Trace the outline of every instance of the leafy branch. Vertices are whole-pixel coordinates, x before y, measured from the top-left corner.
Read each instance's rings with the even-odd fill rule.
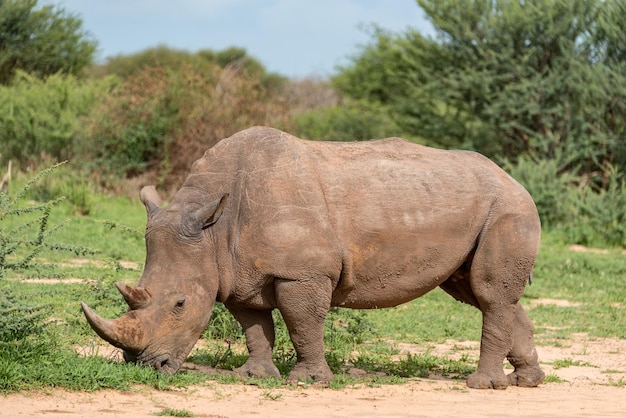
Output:
[[[85,247],[59,243],[49,242],[50,236],[55,232],[67,224],[67,221],[50,228],[49,219],[51,212],[64,198],[57,198],[44,203],[26,206],[23,205],[23,201],[28,191],[42,178],[65,163],[61,162],[41,171],[31,179],[12,197],[8,194],[0,191],[0,279],[9,270],[24,270],[32,267],[37,256],[45,249],[67,251],[73,252],[78,255],[92,254],[94,251]]]

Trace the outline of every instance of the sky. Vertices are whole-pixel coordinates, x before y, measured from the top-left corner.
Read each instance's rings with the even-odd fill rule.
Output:
[[[83,19],[83,28],[99,42],[97,62],[104,62],[107,57],[130,54],[160,45],[193,52],[203,49],[221,50],[233,46],[245,48],[249,55],[259,60],[269,72],[274,72],[293,78],[315,77],[324,78],[336,73],[337,65],[348,65],[350,56],[358,55],[361,47],[373,40],[367,28],[374,24],[389,31],[402,32],[411,27],[428,37],[435,33],[414,0],[106,0],[42,0],[39,4],[55,4]]]

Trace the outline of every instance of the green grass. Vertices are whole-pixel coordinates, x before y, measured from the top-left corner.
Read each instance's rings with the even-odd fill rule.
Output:
[[[597,367],[587,362],[583,362],[578,360],[574,360],[570,358],[565,358],[567,359],[558,360],[554,360],[553,365],[555,370],[563,368],[572,367]]]
[[[51,241],[88,247],[94,250],[94,254],[78,257],[70,252],[46,250],[38,256],[37,263],[54,269],[11,271],[0,282],[0,294],[9,294],[34,306],[44,306],[47,318],[43,331],[18,340],[0,342],[0,392],[61,387],[73,390],[96,390],[104,387],[126,390],[137,384],[163,389],[205,382],[208,376],[192,371],[185,371],[174,376],[163,376],[149,369],[97,357],[82,357],[76,354],[75,345],[87,347],[98,339],[85,321],[79,306],[79,301],[85,301],[105,317],[114,318],[126,311],[126,305],[113,285],[117,281],[135,284],[140,276],[145,253],[142,235],[145,224],[145,210],[139,201],[88,193],[89,211],[87,216],[76,215],[75,203],[63,200],[50,214],[50,226],[68,221],[50,236]],[[400,342],[421,344],[425,347],[448,340],[461,341],[480,341],[481,317],[479,310],[457,302],[438,289],[421,298],[395,308],[367,311],[333,310],[327,319],[325,340],[328,362],[336,376],[330,387],[337,388],[358,384],[371,386],[400,383],[409,378],[436,374],[463,379],[476,368],[475,360],[462,355],[459,361],[431,354],[398,355]],[[528,287],[522,300],[535,324],[538,343],[557,345],[574,333],[587,332],[590,337],[611,337],[626,338],[626,311],[626,256],[616,250],[606,254],[571,252],[549,232],[544,237],[532,284]],[[214,311],[211,325],[203,335],[209,339],[207,348],[192,353],[191,362],[227,369],[238,368],[246,359],[240,327],[222,306],[218,305]],[[295,354],[280,314],[276,311],[277,339],[274,359],[282,374],[286,375],[295,363]],[[277,379],[242,379],[215,374],[208,379],[259,385],[270,390],[283,384]],[[57,283],[49,284],[22,280],[43,275],[60,278]],[[350,366],[369,372],[365,377],[355,377],[345,373]],[[540,302],[546,299],[568,301],[562,306]],[[136,263],[130,268],[121,267],[120,260]],[[73,278],[86,279],[86,283],[74,283]],[[559,381],[556,376],[548,376],[547,381]],[[568,367],[566,358],[561,367]],[[106,221],[114,221],[114,228]]]

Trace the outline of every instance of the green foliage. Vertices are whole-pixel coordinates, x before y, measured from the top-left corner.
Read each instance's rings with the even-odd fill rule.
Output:
[[[287,119],[289,102],[273,100],[273,93],[268,90],[256,79],[229,68],[223,69],[214,64],[196,65],[194,60],[174,68],[160,67],[144,67],[125,78],[108,97],[103,100],[93,111],[90,118],[88,136],[83,143],[81,159],[89,162],[89,167],[117,178],[136,175],[150,170],[166,183],[165,187],[177,186],[185,176],[192,162],[201,156],[204,151],[218,141],[242,129],[255,125],[275,125]]]
[[[93,114],[96,119],[88,140],[82,149],[81,159],[89,159],[89,165],[103,167],[105,172],[112,172],[116,175],[122,177],[126,174],[136,174],[144,171],[151,163],[155,164],[162,160],[166,160],[165,147],[173,134],[180,116],[178,100],[180,96],[163,86],[163,78],[169,75],[158,70],[146,70],[147,76],[142,79],[134,78],[130,81],[118,87],[114,94],[108,97],[95,110]]]
[[[244,48],[236,47],[230,47],[220,51],[214,51],[206,49],[198,51],[198,55],[210,62],[216,63],[220,67],[224,69],[228,68],[234,70],[241,72],[249,76],[256,78],[268,89],[276,89],[281,87],[287,80],[286,78],[274,73],[267,73],[264,66],[258,60],[253,57],[249,56]]]
[[[544,381],[544,383],[563,383],[566,381],[562,379],[555,374],[553,373],[549,373],[551,374],[546,375]]]
[[[243,331],[240,325],[234,318],[222,303],[217,302],[215,305],[210,317],[209,325],[202,334],[204,338],[227,341],[236,341],[241,339],[243,335]]]
[[[186,66],[191,66],[200,70],[210,69],[210,63],[199,54],[194,54],[187,51],[173,49],[163,45],[152,48],[149,48],[134,54],[126,55],[120,55],[108,58],[105,64],[91,68],[93,74],[98,76],[113,75],[122,79],[126,79],[133,76],[137,73],[148,68],[165,68],[176,71]]]
[[[9,343],[25,339],[33,335],[38,335],[42,333],[45,327],[44,320],[49,313],[49,308],[42,305],[36,305],[19,299],[8,289],[0,293],[0,347]]]
[[[626,118],[626,68],[623,64],[624,51],[623,18],[626,8],[624,1],[577,0],[568,2],[555,0],[511,1],[469,0],[418,0],[419,4],[437,31],[437,38],[425,38],[413,30],[397,35],[375,30],[374,39],[335,79],[336,87],[349,96],[387,105],[392,117],[403,129],[439,146],[476,149],[493,158],[507,158],[515,161],[520,155],[531,153],[542,159],[565,155],[570,163],[568,169],[584,175],[606,170],[609,164],[626,165],[625,131]]]
[[[596,246],[615,246],[626,247],[626,229],[623,209],[626,204],[626,178],[616,169],[610,166],[605,173],[606,186],[598,187],[599,181],[590,181],[567,170],[568,163],[561,158],[536,160],[529,156],[521,156],[515,164],[508,162],[503,167],[528,190],[535,202],[544,228],[558,232],[566,242]]]
[[[91,107],[110,86],[111,79],[90,82],[80,81],[72,76],[66,76],[59,74],[51,75],[44,80],[36,78],[23,72],[19,71],[9,86],[0,86],[0,138],[2,138],[2,152],[0,156],[0,162],[5,162],[11,159],[16,160],[23,167],[40,164],[46,157],[59,161],[74,158],[75,145],[82,143],[82,132],[84,128],[82,120],[89,112]]]
[[[37,0],[1,0],[0,5],[0,84],[8,84],[19,69],[36,77],[44,78],[50,75],[60,73],[78,75],[93,59],[97,44],[82,28],[82,20],[57,6],[49,5],[38,7]]]
[[[191,65],[199,71],[211,71],[211,68],[216,66],[222,69],[234,70],[242,75],[257,78],[267,89],[278,89],[286,82],[286,78],[274,73],[267,73],[263,65],[256,59],[248,55],[244,48],[232,47],[219,51],[204,49],[194,53],[174,49],[161,45],[156,47],[146,49],[135,54],[110,57],[104,65],[91,68],[94,75],[113,74],[125,79],[132,76],[138,72],[147,68],[165,68],[176,71]]]
[[[81,158],[89,161],[92,168],[98,167],[106,173],[120,177],[136,175],[150,168],[167,167],[169,159],[167,148],[181,131],[188,120],[198,116],[198,106],[208,85],[216,81],[213,73],[201,73],[189,66],[179,71],[148,67],[130,76],[115,89],[114,93],[106,98],[93,112],[90,122],[91,130],[82,150]],[[196,85],[196,94],[190,94],[194,89],[189,87]]]
[[[569,172],[564,168],[565,164],[558,159],[535,159],[530,156],[521,156],[514,165],[508,162],[504,165],[504,169],[527,189],[535,201],[543,227],[552,228],[566,224],[576,217],[580,210],[580,197],[581,193],[579,188],[582,178]]]
[[[0,191],[0,279],[9,270],[23,270],[41,267],[34,263],[35,259],[44,249],[70,251],[78,255],[84,255],[92,251],[81,246],[51,242],[49,237],[65,224],[61,224],[49,229],[49,219],[52,209],[60,202],[60,198],[45,203],[23,206],[22,200],[26,194],[40,179],[60,165],[55,165],[41,172],[22,187],[13,198]]]
[[[581,190],[579,203],[580,209],[576,216],[572,218],[571,224],[562,223],[563,229],[567,229],[567,238],[572,242],[588,245],[605,245],[626,247],[626,213],[624,209],[626,205],[626,177],[614,168],[610,168],[607,173],[608,183],[605,188],[598,188],[592,183],[588,184]]]
[[[367,319],[372,323],[377,335],[395,340],[421,344],[429,341],[433,342],[442,343],[449,339],[464,341],[468,340],[475,341],[480,339],[481,329],[481,316],[480,311],[468,305],[457,302],[440,289],[436,289],[411,302],[393,308],[374,310],[368,313]]]
[[[341,141],[357,141],[396,136],[403,136],[402,131],[390,118],[383,106],[362,100],[345,102],[340,105],[329,107],[324,107],[299,114],[295,116],[293,133],[298,136],[309,139]]]

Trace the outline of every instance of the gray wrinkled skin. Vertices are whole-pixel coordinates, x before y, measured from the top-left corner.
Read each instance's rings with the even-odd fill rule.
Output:
[[[324,358],[323,323],[330,306],[364,309],[391,307],[419,297],[438,286],[458,300],[475,306],[484,314],[479,365],[466,383],[473,388],[505,388],[509,385],[536,386],[544,380],[533,342],[533,325],[519,303],[539,248],[540,224],[535,205],[526,190],[487,158],[472,152],[435,150],[397,138],[355,143],[310,142],[271,128],[253,127],[223,140],[193,164],[190,174],[169,205],[163,208],[154,187],[143,188],[141,197],[149,214],[146,235],[147,258],[144,272],[137,286],[117,285],[129,306],[129,312],[114,321],[103,319],[83,304],[86,317],[99,336],[124,350],[126,359],[146,364],[172,374],[177,371],[206,326],[215,301],[222,301],[244,328],[250,359],[237,371],[246,376],[280,376],[271,358],[275,338],[271,310],[280,309],[297,353],[297,363],[289,376],[290,381],[311,378],[325,383],[333,376]],[[501,365],[506,357],[515,368],[507,377]]]

